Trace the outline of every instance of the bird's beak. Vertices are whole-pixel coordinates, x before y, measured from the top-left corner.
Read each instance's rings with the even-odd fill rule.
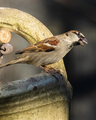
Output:
[[[88,42],[86,38],[82,38],[84,39],[80,39],[79,42],[81,46],[85,46],[83,45],[88,44]]]

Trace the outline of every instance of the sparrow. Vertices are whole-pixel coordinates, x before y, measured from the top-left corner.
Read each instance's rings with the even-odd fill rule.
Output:
[[[83,46],[88,43],[87,40],[84,35],[80,32],[75,30],[70,30],[72,31],[69,31],[65,33],[51,37],[50,37],[39,42],[37,42],[37,43],[22,50],[16,52],[16,54],[20,54],[17,58],[11,61],[10,62],[0,66],[0,68],[1,68],[14,64],[21,63],[25,63],[30,64],[41,67],[42,68],[47,65],[52,64],[59,61],[61,59],[75,46],[79,45]]]

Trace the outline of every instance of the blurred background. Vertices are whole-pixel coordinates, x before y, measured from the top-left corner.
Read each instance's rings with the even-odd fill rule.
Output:
[[[96,54],[95,56],[96,44],[96,1],[94,0],[14,0],[16,1],[10,0],[0,0],[0,7],[6,7],[15,8],[26,12],[37,18],[39,20],[55,35],[60,34],[73,29],[81,31],[86,37],[88,41],[88,45],[84,47],[79,46],[74,48],[66,55],[64,59],[66,68],[67,70],[68,78],[73,87],[73,98],[71,103],[70,120],[96,120],[96,106],[95,108],[96,102]],[[9,67],[0,70],[0,79],[2,79],[4,83],[5,82],[23,78],[26,77],[31,76],[40,72],[40,68],[36,68],[35,66],[29,65],[23,65],[17,64],[19,65],[13,65]],[[15,51],[20,50],[24,48],[29,46],[29,43],[28,43],[22,38],[16,34],[12,32],[12,38],[10,43],[14,46],[14,51],[9,55],[4,56],[3,64],[15,58],[16,56],[14,55]]]

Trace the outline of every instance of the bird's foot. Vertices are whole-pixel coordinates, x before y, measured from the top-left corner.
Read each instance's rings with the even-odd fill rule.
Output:
[[[40,66],[41,68],[45,70],[45,72],[50,74],[56,78],[58,80],[57,76],[56,75],[57,72],[59,74],[62,75],[60,72],[60,70],[57,70],[53,68],[51,68],[44,66]]]

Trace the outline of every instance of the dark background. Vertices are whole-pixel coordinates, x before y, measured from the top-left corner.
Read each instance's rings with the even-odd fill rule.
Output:
[[[73,98],[71,103],[70,120],[96,120],[96,56],[95,54],[96,48],[96,1],[94,0],[14,0],[0,0],[0,7],[6,7],[15,8],[26,12],[32,15],[42,22],[54,35],[60,34],[73,29],[81,31],[86,37],[88,41],[88,45],[84,47],[79,46],[74,48],[65,56],[64,60],[68,75],[68,78],[73,87]],[[40,72],[40,69],[35,67],[36,66],[28,65],[14,65],[0,70],[0,79],[3,79],[3,82],[7,82],[9,81],[18,79],[34,75],[35,74]],[[10,58],[7,54],[4,58],[3,63],[5,63],[15,58],[14,53],[16,51],[24,48],[30,45],[24,40],[24,39],[17,35],[13,33],[12,34],[12,38],[11,43],[14,47],[14,51],[11,53]]]

